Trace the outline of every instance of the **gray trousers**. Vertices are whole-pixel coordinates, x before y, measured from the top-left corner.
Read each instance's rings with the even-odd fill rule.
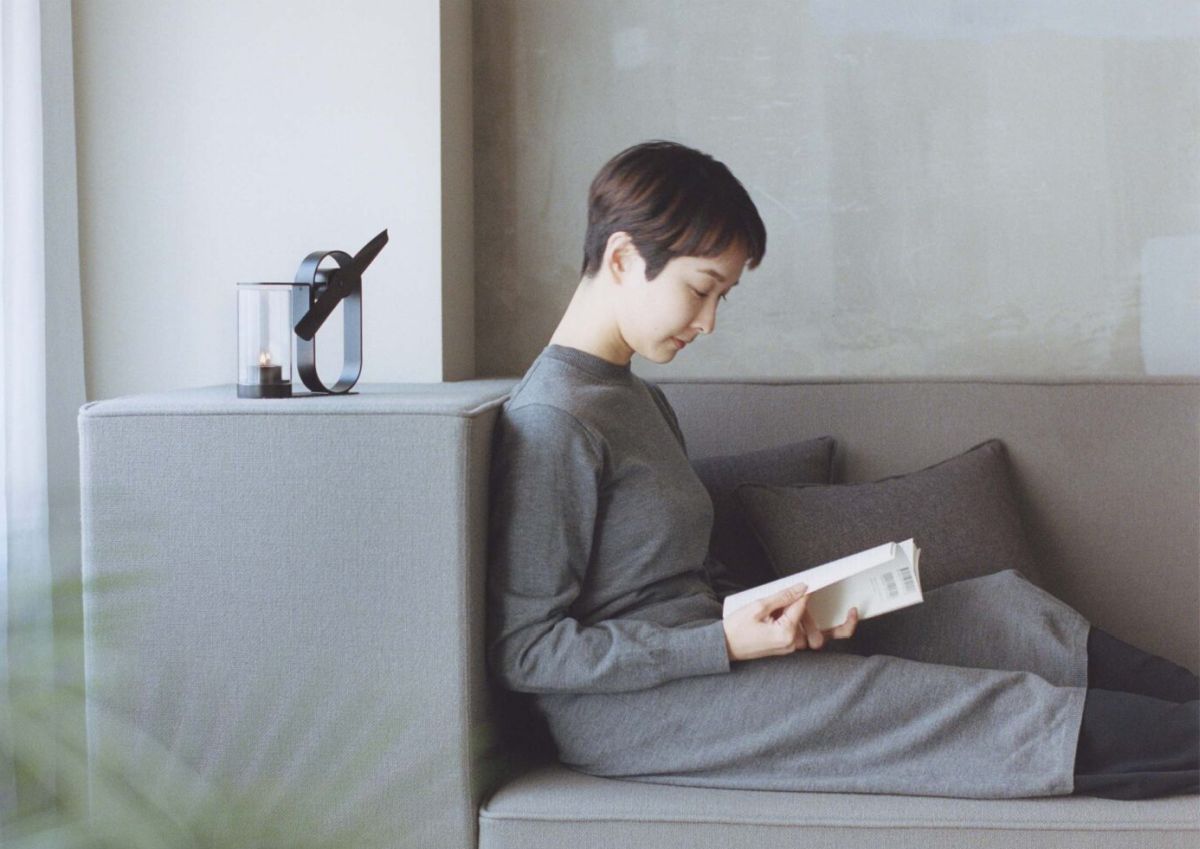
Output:
[[[730,673],[678,679],[643,691],[603,694],[540,694],[533,697],[566,766],[590,774],[667,784],[748,789],[886,793],[982,798],[1066,795],[1074,791],[1073,769],[1086,693],[1088,622],[1076,611],[1011,569],[930,590],[922,604],[859,623],[854,639],[829,641],[824,649],[733,663]]]

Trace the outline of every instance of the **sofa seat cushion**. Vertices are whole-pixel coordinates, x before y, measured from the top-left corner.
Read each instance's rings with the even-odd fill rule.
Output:
[[[995,800],[862,794],[806,793],[695,788],[589,776],[556,763],[532,769],[501,787],[484,804],[479,813],[480,849],[610,849],[615,846],[654,849],[760,849],[764,846],[845,849],[886,846],[892,849],[970,846],[974,849],[1020,846],[1024,849],[1193,847],[1200,844],[1200,819],[1195,796],[1119,802],[1080,796]]]

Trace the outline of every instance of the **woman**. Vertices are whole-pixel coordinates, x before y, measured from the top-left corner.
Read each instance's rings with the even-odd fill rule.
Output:
[[[661,390],[631,373],[632,354],[663,364],[715,328],[718,304],[765,255],[766,230],[746,191],[721,162],[683,145],[659,141],[632,146],[605,164],[590,187],[582,279],[550,342],[513,390],[497,421],[493,454],[489,567],[488,664],[493,675],[544,718],[564,764],[586,773],[660,783],[732,788],[892,793],[992,798],[1083,793],[1120,799],[1197,792],[1200,681],[1187,670],[1121,643],[1011,569],[931,590],[922,604],[858,624],[855,615],[824,633],[814,627],[803,592],[784,592],[724,619],[710,580],[721,567],[707,552],[714,508],[690,465],[675,414]],[[928,623],[955,626],[964,634],[1017,634],[1000,659],[993,638],[929,641]]]

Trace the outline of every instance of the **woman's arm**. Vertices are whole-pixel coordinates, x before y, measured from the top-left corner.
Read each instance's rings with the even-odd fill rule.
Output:
[[[532,404],[502,412],[497,421],[492,460],[488,584],[488,661],[495,675],[510,689],[525,692],[621,692],[648,688],[678,678],[729,671],[729,654],[722,620],[668,626],[638,620],[612,619],[585,626],[567,612],[580,593],[591,553],[604,470],[604,453],[598,439],[572,415],[552,405]]]

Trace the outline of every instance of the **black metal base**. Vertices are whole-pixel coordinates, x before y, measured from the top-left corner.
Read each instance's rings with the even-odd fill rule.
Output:
[[[295,391],[291,396],[293,399],[312,398],[327,398],[343,396],[354,396],[359,394],[358,392],[351,390],[343,393],[321,392]]]
[[[272,384],[255,384],[247,385],[239,383],[237,389],[239,398],[285,398],[292,397],[291,382]]]

